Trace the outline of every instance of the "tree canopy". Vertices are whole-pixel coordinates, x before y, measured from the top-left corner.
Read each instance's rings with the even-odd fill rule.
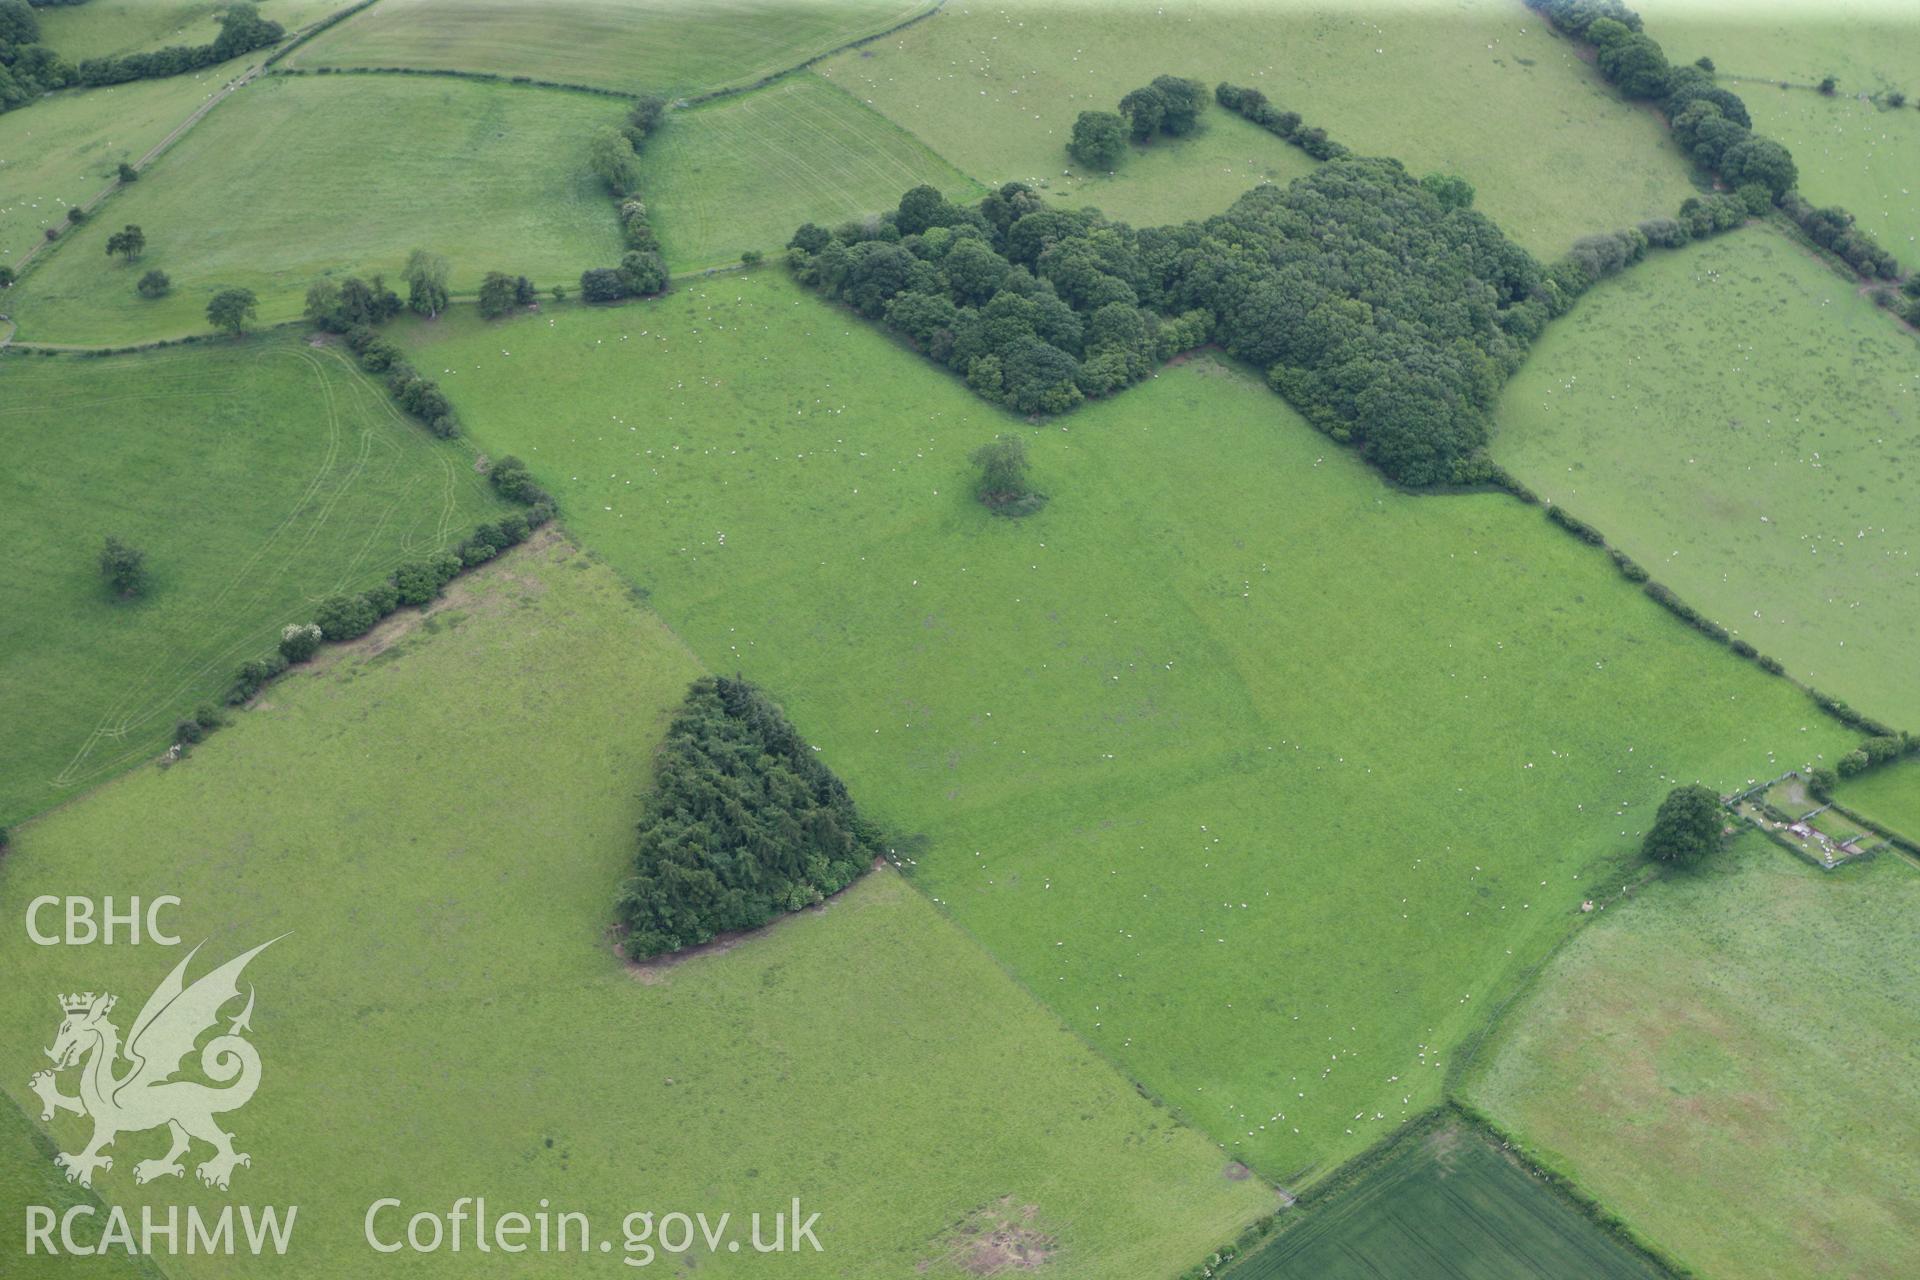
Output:
[[[1653,824],[1644,838],[1643,849],[1647,856],[1657,861],[1686,865],[1695,862],[1718,847],[1724,821],[1724,811],[1718,797],[1711,789],[1698,783],[1674,788],[1660,804]]]
[[[745,680],[709,676],[693,683],[658,753],[653,788],[647,797],[635,874],[623,887],[617,906],[628,956],[639,959],[708,942],[720,933],[756,928],[780,915],[820,901],[855,880],[885,850],[877,829],[857,813],[844,785],[821,763],[771,699]]]
[[[1387,474],[1410,486],[1479,481],[1492,474],[1484,453],[1491,402],[1547,319],[1541,267],[1466,204],[1464,183],[1421,184],[1392,160],[1343,158],[1285,187],[1263,184],[1208,221],[1137,230],[1088,210],[1052,209],[1024,184],[1009,183],[970,208],[951,205],[928,187],[907,193],[900,212],[834,229],[803,225],[789,243],[789,260],[800,279],[894,329],[955,372],[978,394],[1024,414],[1058,413],[1147,377],[1157,361],[1211,339],[1265,372],[1271,384],[1319,428],[1356,445]]]

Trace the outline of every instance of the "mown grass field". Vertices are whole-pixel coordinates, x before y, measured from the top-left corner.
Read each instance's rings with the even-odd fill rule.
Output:
[[[1290,177],[1288,162],[1270,159],[1284,144],[1233,128],[1216,107],[1206,117],[1217,137],[1183,157],[1174,147],[1164,163],[1129,162],[1116,178],[1068,179],[1065,145],[1081,110],[1112,110],[1121,94],[1164,73],[1253,85],[1360,153],[1395,156],[1417,175],[1440,169],[1465,177],[1478,189],[1478,206],[1537,255],[1556,256],[1576,237],[1672,212],[1691,191],[1686,165],[1654,115],[1619,101],[1565,41],[1547,34],[1545,20],[1510,0],[1342,8],[1302,1],[1225,10],[1205,0],[1070,7],[955,0],[932,18],[887,39],[822,64],[821,72],[921,137],[928,145],[983,182],[1044,181],[1051,193],[1141,225],[1206,216],[1224,209],[1271,167]]]
[[[1594,525],[1697,608],[1787,665],[1791,674],[1898,726],[1920,724],[1920,689],[1905,658],[1920,617],[1920,512],[1909,499],[1920,466],[1920,349],[1896,323],[1815,258],[1772,230],[1747,229],[1679,253],[1662,254],[1601,285],[1549,329],[1503,395],[1493,447],[1496,458],[1541,494]]]
[[[102,359],[9,357],[0,363],[0,446],[10,461],[0,476],[0,522],[14,566],[0,581],[0,682],[7,690],[8,731],[0,737],[0,824],[38,812],[166,748],[178,719],[225,693],[240,662],[271,650],[287,622],[308,620],[312,603],[339,589],[370,587],[400,562],[450,545],[500,509],[465,450],[437,441],[392,408],[384,392],[330,352],[265,340]],[[109,533],[145,550],[152,583],[145,599],[116,602],[99,572],[96,558]]]
[[[225,82],[218,68],[202,73],[49,96],[28,109],[0,113],[0,263],[11,264],[41,242],[44,227],[66,228],[66,209],[92,198],[113,179],[121,162],[136,162],[170,133]],[[18,292],[0,293],[0,311],[13,303]]]
[[[1439,1098],[1444,1069],[1508,977],[1559,938],[1583,899],[1605,893],[1656,801],[1677,778],[1730,786],[1851,743],[1798,693],[1682,627],[1622,581],[1607,562],[1505,495],[1407,498],[1302,423],[1255,380],[1202,358],[1044,430],[1027,430],[867,326],[766,270],[689,285],[657,303],[613,309],[570,308],[488,327],[465,315],[408,336],[488,451],[519,453],[560,497],[572,530],[642,588],[707,663],[777,688],[800,728],[880,819],[929,841],[916,870],[930,892],[1079,1032],[1236,1153],[1281,1178],[1331,1168]],[[990,517],[970,496],[969,450],[1009,429],[1026,435],[1049,507],[1020,523]]]
[[[1839,802],[1915,842],[1920,842],[1920,764],[1909,761],[1882,767],[1845,784],[1839,794]]]
[[[297,317],[314,277],[383,271],[393,284],[412,249],[423,246],[449,259],[453,292],[474,291],[488,269],[528,275],[541,285],[576,282],[581,269],[617,261],[621,247],[613,204],[586,168],[587,145],[594,129],[622,118],[618,101],[558,91],[419,77],[298,77],[257,80],[217,107],[145,176],[16,288],[10,301],[23,339],[107,345],[205,331],[205,303],[223,287],[246,287],[258,294],[263,324]],[[128,222],[142,226],[148,247],[142,259],[128,264],[103,252],[107,235]],[[152,267],[169,272],[174,291],[157,302],[138,297],[134,282]]]
[[[1920,57],[1920,14],[1883,0],[1827,0],[1819,5],[1769,6],[1672,0],[1642,7],[1647,27],[1677,64],[1710,55],[1721,78],[1747,102],[1757,130],[1784,143],[1794,155],[1803,193],[1816,204],[1844,206],[1910,269],[1920,261]],[[1909,101],[1896,110],[1860,98],[1889,90],[1905,92]],[[1838,94],[1827,98],[1811,88],[1829,73],[1838,79]]]
[[[770,87],[673,114],[643,150],[640,189],[670,265],[676,271],[730,263],[751,248],[776,257],[801,221],[829,225],[894,208],[904,190],[929,183],[957,201],[976,201],[986,190],[931,152],[915,138],[831,84],[808,74],[786,78]]]
[[[425,621],[285,680],[181,766],[140,771],[21,831],[0,870],[0,899],[96,889],[180,894],[180,933],[222,957],[291,930],[248,969],[265,1077],[256,1098],[227,1121],[253,1159],[226,1194],[167,1180],[136,1188],[129,1166],[163,1135],[124,1136],[96,1189],[120,1203],[300,1204],[299,1228],[284,1274],[339,1276],[379,1269],[361,1234],[366,1207],[384,1194],[443,1212],[460,1195],[485,1194],[494,1214],[539,1203],[590,1213],[597,1235],[614,1239],[629,1210],[732,1212],[743,1240],[746,1215],[803,1199],[826,1251],[774,1258],[701,1252],[700,1276],[965,1276],[950,1228],[1010,1196],[1010,1214],[1053,1241],[1048,1274],[1094,1278],[1175,1273],[1274,1203],[1259,1182],[1229,1180],[1221,1153],[1144,1101],[894,872],[877,872],[834,901],[734,947],[643,976],[625,967],[607,938],[613,895],[630,866],[641,791],[667,717],[701,666],[607,568],[555,538],[481,570]],[[83,952],[31,946],[17,927],[0,938],[7,982],[0,994],[0,1085],[16,1103],[59,1018],[52,993],[77,983],[121,992],[127,1017],[182,953],[152,946]],[[256,1274],[253,1259],[198,1256],[167,1261],[175,1280]],[[407,1275],[470,1276],[476,1266],[468,1250],[403,1256]],[[568,1252],[515,1258],[514,1274],[575,1275],[596,1265]],[[85,1126],[63,1116],[53,1132],[69,1150]]]
[[[1476,1131],[1450,1122],[1401,1144],[1354,1189],[1307,1210],[1299,1225],[1230,1272],[1234,1280],[1357,1280],[1444,1275],[1455,1280],[1538,1280],[1542,1277],[1578,1277],[1582,1280],[1661,1280],[1666,1273],[1611,1237],[1567,1201],[1532,1177]]]
[[[225,7],[223,0],[87,0],[84,4],[54,6],[37,10],[43,41],[70,62],[174,46],[197,46],[210,43],[219,35],[218,13]],[[351,4],[354,0],[254,0],[262,17],[279,22],[290,33]]]
[[[862,37],[887,29],[931,7],[929,0],[551,0],[532,5],[513,0],[383,0],[379,5],[337,26],[291,56],[296,66],[395,66],[489,72],[678,97],[753,82]]]
[[[1920,997],[1910,946],[1920,880],[1913,864],[1888,854],[1830,871],[1816,870],[1751,835],[1705,870],[1658,880],[1581,931],[1505,1024],[1497,1048],[1475,1073],[1467,1092],[1494,1119],[1673,1256],[1702,1275],[1887,1279],[1909,1275],[1920,1214],[1911,1190],[1920,1174],[1920,1153],[1896,1138],[1920,1124]]]

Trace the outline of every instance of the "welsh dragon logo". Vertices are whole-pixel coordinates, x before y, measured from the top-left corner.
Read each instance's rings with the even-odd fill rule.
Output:
[[[89,992],[59,997],[64,1016],[53,1046],[45,1051],[55,1066],[33,1076],[28,1085],[41,1100],[43,1122],[60,1110],[91,1117],[96,1128],[83,1151],[55,1156],[68,1181],[90,1187],[95,1170],[112,1170],[112,1158],[101,1153],[121,1134],[167,1126],[172,1145],[164,1157],[135,1163],[135,1182],[143,1184],[163,1176],[183,1176],[182,1160],[195,1138],[214,1147],[214,1155],[198,1164],[195,1175],[206,1185],[226,1191],[235,1166],[251,1164],[249,1155],[234,1150],[232,1137],[213,1118],[241,1108],[253,1097],[261,1078],[260,1054],[241,1034],[249,1030],[255,997],[249,985],[245,1008],[199,1050],[199,1070],[222,1088],[174,1078],[204,1032],[217,1026],[222,1008],[239,996],[238,978],[248,962],[278,938],[244,953],[186,986],[184,978],[198,946],[181,961],[145,1002],[122,1046],[118,1027],[109,1018],[118,998]],[[56,1077],[75,1066],[80,1070],[78,1097],[61,1094]]]

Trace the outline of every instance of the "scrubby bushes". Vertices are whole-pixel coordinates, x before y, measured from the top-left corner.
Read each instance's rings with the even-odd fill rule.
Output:
[[[1215,88],[1215,99],[1223,108],[1233,111],[1304,151],[1313,159],[1323,161],[1342,158],[1351,154],[1348,148],[1330,138],[1323,128],[1305,126],[1298,113],[1281,109],[1269,102],[1261,90],[1222,82]]]
[[[165,296],[171,291],[171,279],[165,271],[155,268],[146,272],[137,283],[136,290],[141,297],[151,300],[155,300]]]
[[[636,873],[622,888],[616,907],[627,955],[636,960],[705,943],[721,933],[757,928],[781,914],[818,902],[854,881],[885,850],[876,828],[857,813],[844,785],[820,762],[772,700],[744,679],[702,678],[693,684],[656,757],[655,775],[640,828]]]

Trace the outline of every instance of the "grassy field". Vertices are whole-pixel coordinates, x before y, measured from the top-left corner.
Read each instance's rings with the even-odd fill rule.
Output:
[[[1901,834],[1910,840],[1920,842],[1920,763],[1909,761],[1877,769],[1844,785],[1837,798],[1847,807]]]
[[[1704,1275],[1729,1277],[1845,1277],[1880,1280],[1909,1275],[1920,1212],[1911,1191],[1920,1175],[1920,1151],[1896,1139],[1920,1123],[1920,988],[1910,952],[1913,918],[1920,909],[1920,873],[1907,861],[1886,855],[1831,871],[1816,871],[1755,837],[1746,837],[1707,870],[1656,882],[1582,931],[1506,1023],[1499,1045],[1467,1090],[1477,1105],[1677,1259]]]
[[[1920,91],[1920,15],[1883,0],[1830,0],[1817,6],[1756,6],[1720,0],[1641,5],[1649,29],[1676,63],[1711,55],[1723,80],[1747,101],[1756,129],[1785,143],[1794,155],[1802,191],[1815,203],[1843,205],[1909,268],[1920,262]],[[1903,109],[1884,108],[1859,96],[1899,89],[1910,98]],[[1839,80],[1837,96],[1827,98],[1809,88],[1831,73]]]
[[[256,291],[263,323],[296,317],[312,280],[323,273],[384,272],[394,282],[412,248],[427,247],[450,260],[454,292],[475,290],[488,269],[528,274],[540,285],[575,282],[582,268],[616,261],[621,248],[614,208],[586,167],[587,141],[594,128],[621,119],[618,102],[572,93],[444,79],[357,77],[271,77],[248,86],[211,113],[150,172],[18,286],[11,301],[24,340],[114,344],[206,330],[205,302],[222,287],[243,286]],[[144,258],[130,264],[104,255],[105,238],[127,222],[142,226],[148,245]],[[143,300],[133,290],[138,276],[156,266],[172,276],[173,292],[162,301]]]
[[[86,0],[84,4],[56,6],[37,10],[43,41],[71,62],[173,46],[197,46],[213,42],[219,32],[218,13],[226,7],[225,0]],[[276,21],[291,32],[350,5],[354,0],[254,0],[262,17]]]
[[[130,1167],[161,1135],[125,1136],[95,1189],[118,1202],[300,1204],[299,1230],[282,1275],[366,1275],[377,1260],[360,1238],[366,1206],[385,1194],[404,1198],[406,1214],[483,1193],[493,1214],[539,1202],[590,1214],[596,1236],[614,1239],[629,1210],[733,1212],[742,1239],[747,1217],[801,1197],[826,1251],[772,1258],[722,1252],[697,1258],[700,1276],[963,1276],[979,1226],[1001,1214],[1050,1243],[1049,1275],[1172,1275],[1274,1203],[1270,1189],[1227,1177],[1225,1157],[1141,1098],[894,872],[877,872],[832,902],[733,948],[644,973],[625,968],[606,938],[614,892],[629,867],[649,757],[698,663],[607,568],[555,538],[465,579],[446,606],[409,631],[382,633],[319,671],[294,675],[180,766],[140,771],[23,830],[0,870],[0,899],[16,904],[44,891],[177,892],[181,933],[221,957],[291,930],[248,970],[265,1081],[251,1105],[226,1119],[253,1160],[226,1195],[186,1182],[134,1186]],[[33,947],[17,927],[1,936],[0,1083],[15,1102],[58,1019],[52,993],[77,985],[119,991],[126,1017],[181,953],[151,946],[87,952]],[[172,1258],[175,1280],[257,1273],[249,1258]],[[469,1251],[405,1257],[408,1276],[471,1276]],[[517,1258],[514,1274],[581,1275],[577,1254]],[[68,1150],[85,1125],[63,1116],[53,1132]]]
[[[373,585],[401,560],[449,545],[499,508],[463,450],[437,442],[390,407],[385,393],[328,352],[263,341],[94,360],[11,357],[0,363],[0,442],[10,462],[0,476],[0,523],[15,566],[0,582],[0,685],[7,687],[8,732],[0,737],[0,823],[18,820],[165,748],[180,717],[223,694],[240,662],[271,650],[283,625],[332,590]],[[109,533],[145,550],[153,582],[146,599],[116,603],[98,572],[96,556]]]
[[[1404,1142],[1357,1187],[1307,1211],[1299,1225],[1230,1273],[1234,1280],[1356,1280],[1443,1275],[1453,1280],[1538,1280],[1542,1277],[1578,1277],[1582,1280],[1661,1280],[1665,1273],[1607,1235],[1578,1210],[1494,1148],[1479,1132],[1456,1123]]]
[[[1541,493],[1597,527],[1689,602],[1786,664],[1792,674],[1898,725],[1920,725],[1920,689],[1905,658],[1920,620],[1920,512],[1908,498],[1920,468],[1920,375],[1914,340],[1841,278],[1772,230],[1750,229],[1675,254],[1663,254],[1602,285],[1551,327],[1505,392],[1497,414],[1496,458]]]
[[[0,113],[0,262],[12,263],[41,241],[43,228],[52,224],[65,228],[66,209],[92,198],[113,178],[121,161],[138,161],[223,84],[225,76],[215,69],[203,73],[50,96],[29,109]],[[18,294],[0,294],[9,304]]]
[[[513,0],[383,0],[379,5],[324,34],[291,56],[297,66],[397,66],[490,72],[677,96],[751,83],[859,38],[887,29],[931,7],[925,0],[544,0],[536,6]]]
[[[0,1216],[0,1248],[9,1259],[22,1259],[25,1253],[23,1205],[44,1205],[63,1215],[68,1207],[92,1201],[98,1211],[99,1199],[65,1181],[61,1171],[52,1164],[53,1147],[9,1098],[0,1095],[0,1203],[9,1211]],[[52,1257],[36,1254],[30,1265],[24,1262],[11,1263],[13,1273],[39,1280],[68,1280],[72,1277],[98,1276],[116,1280],[164,1280],[163,1274],[143,1259],[135,1260],[115,1252],[103,1257]],[[95,1216],[91,1232],[83,1220],[76,1228],[76,1237],[90,1245],[98,1241],[102,1220]]]
[[[609,310],[572,307],[491,327],[463,317],[411,336],[485,449],[519,453],[560,496],[571,528],[642,588],[706,662],[778,688],[802,730],[892,829],[928,837],[916,871],[945,907],[1097,1046],[1234,1150],[1277,1176],[1330,1167],[1438,1098],[1443,1067],[1509,973],[1539,956],[1606,879],[1674,778],[1733,785],[1850,743],[1796,692],[1680,626],[1620,580],[1605,560],[1504,495],[1417,499],[1399,494],[1302,423],[1256,381],[1203,358],[1028,437],[1049,507],[1020,523],[989,517],[969,496],[968,450],[1017,424],[864,324],[766,271],[689,286],[658,303]],[[1395,619],[1388,643],[1363,640],[1367,619]]]
[[[1271,167],[1290,177],[1290,162],[1212,109],[1209,129],[1221,135],[1156,163],[1129,162],[1116,178],[1069,178],[1065,144],[1079,111],[1112,108],[1122,93],[1163,73],[1254,85],[1361,153],[1396,156],[1416,174],[1445,169],[1475,184],[1481,209],[1538,255],[1558,254],[1576,237],[1673,211],[1691,190],[1686,166],[1654,115],[1620,102],[1538,16],[1510,0],[1347,8],[1303,0],[1225,10],[1207,0],[1066,8],[956,0],[934,17],[886,40],[826,62],[821,71],[907,128],[968,173],[986,182],[1044,181],[1055,198],[1092,204],[1139,225],[1210,215],[1225,208]]]
[[[649,141],[642,158],[640,188],[671,267],[677,271],[737,261],[742,250],[757,249],[776,256],[800,223],[813,220],[826,226],[895,207],[905,189],[927,182],[956,200],[973,201],[986,192],[900,128],[817,77],[809,74],[787,78],[768,88],[671,115],[666,126]]]

